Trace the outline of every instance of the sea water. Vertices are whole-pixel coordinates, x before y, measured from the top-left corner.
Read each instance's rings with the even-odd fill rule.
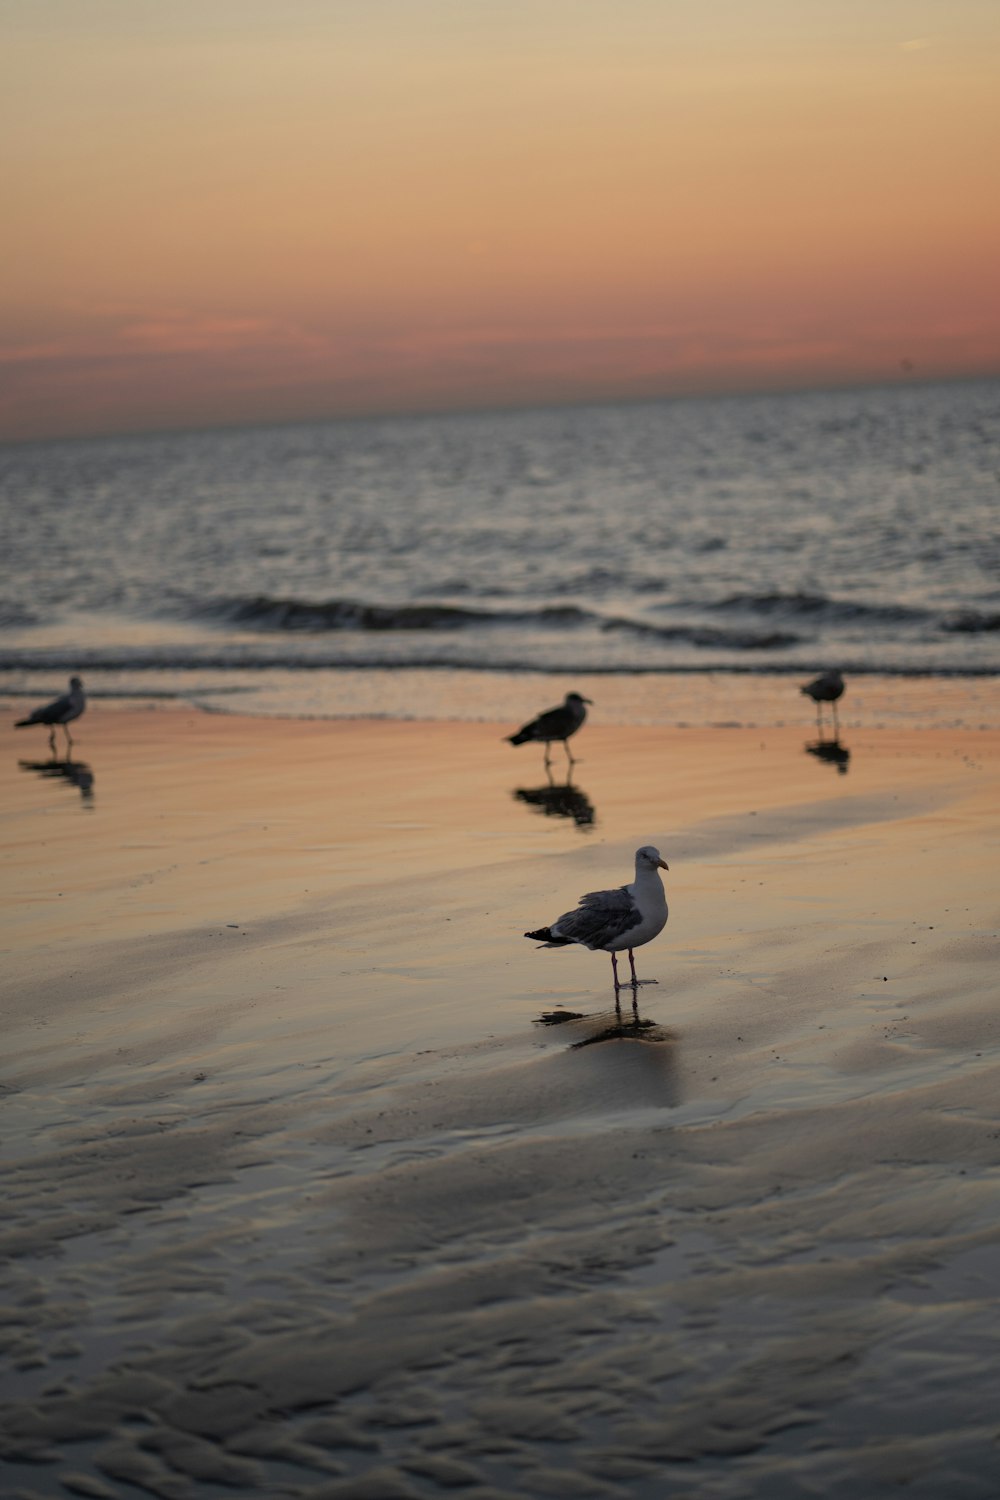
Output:
[[[0,449],[0,689],[27,693],[62,690],[71,671],[83,675],[91,694],[166,695],[247,712],[505,717],[519,700],[536,709],[578,682],[604,677],[618,720],[670,718],[651,679],[811,673],[835,665],[848,675],[990,677],[1000,671],[1000,382],[983,381],[494,413],[406,417],[13,445]]]

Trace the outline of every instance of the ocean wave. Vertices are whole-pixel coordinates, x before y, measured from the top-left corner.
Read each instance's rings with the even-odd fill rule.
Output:
[[[927,609],[900,604],[885,605],[859,601],[834,599],[822,593],[773,591],[764,593],[740,593],[731,595],[708,606],[712,610],[803,617],[824,622],[866,621],[886,623],[927,620],[932,614]]]
[[[451,631],[493,625],[571,627],[595,622],[597,615],[576,606],[545,606],[521,610],[498,610],[478,609],[435,602],[386,605],[347,599],[305,601],[257,596],[252,598],[223,600],[197,607],[200,617],[269,632],[296,631],[306,633],[342,631]]]
[[[485,660],[477,651],[450,657],[429,652],[407,659],[373,652],[361,658],[347,659],[328,654],[309,656],[286,651],[277,654],[194,651],[175,648],[136,648],[132,650],[92,648],[84,650],[30,648],[0,653],[0,673],[24,674],[37,672],[134,674],[138,677],[174,672],[202,676],[207,673],[233,674],[244,681],[246,674],[390,671],[394,673],[427,670],[564,676],[570,672],[598,676],[671,676],[703,673],[802,677],[815,674],[821,664],[818,658],[794,661],[714,660],[707,663],[634,660],[612,663],[593,661],[569,663],[563,660],[531,659],[515,656]],[[940,662],[931,667],[918,658],[876,662],[845,657],[839,662],[845,677],[936,678],[997,678],[1000,668],[994,663]],[[1,689],[6,696],[35,696],[36,689],[26,690],[15,684]],[[213,686],[212,691],[241,691],[232,683],[227,687]]]
[[[22,606],[12,602],[0,601],[0,628],[17,629],[31,627],[40,623],[40,618],[36,615]]]
[[[984,633],[1000,630],[1000,612],[985,613],[972,609],[965,609],[948,616],[940,622],[940,628],[947,633],[972,634]]]
[[[220,601],[199,609],[203,617],[264,633],[300,632],[308,635],[332,632],[455,632],[485,628],[534,628],[560,630],[590,627],[605,632],[627,632],[636,636],[697,646],[741,650],[774,650],[799,644],[802,638],[798,634],[779,630],[729,629],[688,621],[667,625],[625,616],[610,616],[576,605],[539,605],[518,609],[475,608],[434,601],[388,605],[348,599],[304,601],[257,596],[252,598]]]
[[[801,644],[802,636],[786,631],[725,630],[715,627],[690,624],[663,626],[616,616],[604,621],[601,629],[607,631],[621,631],[662,641],[682,642],[700,647],[720,648],[739,651],[780,649]]]

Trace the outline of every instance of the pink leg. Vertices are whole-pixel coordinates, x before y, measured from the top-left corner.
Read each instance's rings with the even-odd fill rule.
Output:
[[[634,987],[638,982],[635,968],[633,952],[631,948],[628,950],[631,972],[631,981]]]
[[[611,955],[612,960],[614,985],[616,996],[621,986],[619,982],[618,976],[616,955],[613,951]]]

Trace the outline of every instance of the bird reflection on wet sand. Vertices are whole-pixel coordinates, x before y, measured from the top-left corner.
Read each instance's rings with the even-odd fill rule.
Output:
[[[544,1012],[535,1019],[538,1026],[561,1027],[568,1054],[584,1054],[593,1070],[590,1098],[593,1108],[620,1107],[626,1097],[630,1108],[639,1104],[673,1109],[682,1103],[679,1042],[676,1034],[638,1013],[637,995],[634,991],[631,1011],[624,1017],[620,1008],[587,1014],[561,1009]],[[613,1047],[603,1048],[599,1044],[622,1042],[639,1043],[625,1048]]]
[[[45,761],[33,761],[22,759],[17,762],[22,771],[33,773],[44,779],[64,781],[80,791],[82,801],[88,808],[93,808],[94,796],[94,773],[88,763],[68,759],[64,760],[55,758]]]
[[[615,1011],[590,1014],[559,1009],[545,1012],[537,1017],[536,1024],[548,1026],[570,1025],[571,1033],[577,1038],[569,1044],[574,1049],[613,1039],[630,1038],[653,1042],[672,1041],[671,1035],[651,1019],[640,1017],[638,1009],[638,987],[631,985],[632,991],[632,1004],[629,1020],[624,1020],[620,1000],[616,998]]]
[[[821,738],[811,743],[807,742],[804,748],[806,753],[811,755],[824,762],[835,766],[839,774],[847,774],[851,755],[850,749],[837,737],[831,739],[825,739]]]
[[[550,773],[547,785],[536,788],[517,788],[512,793],[513,798],[535,808],[544,816],[571,819],[577,827],[586,830],[592,828],[596,822],[596,809],[584,791],[567,780],[563,785],[555,783]]]

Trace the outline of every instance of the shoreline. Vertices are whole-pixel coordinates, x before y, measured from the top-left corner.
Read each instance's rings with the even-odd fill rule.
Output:
[[[997,973],[1000,731],[850,726],[846,772],[811,753],[809,723],[772,729],[585,725],[568,797],[558,749],[549,786],[539,746],[509,747],[502,724],[257,718],[95,703],[76,727],[73,762],[90,768],[90,789],[51,771],[45,733],[0,726],[2,933],[7,1222],[0,1233],[11,1375],[0,1386],[0,1469],[17,1495],[200,1496],[219,1485],[264,1500],[430,1500],[445,1485],[491,1500],[573,1493],[604,1500],[775,1498],[808,1486],[830,1498],[988,1493],[996,1472],[990,1376],[1000,1349],[990,1309],[1000,1268]],[[665,854],[671,916],[664,934],[638,953],[640,1029],[614,1015],[606,954],[538,951],[520,935],[594,889],[629,879],[634,848],[650,841]]]
[[[507,733],[572,688],[593,700],[590,726],[710,727],[816,729],[814,705],[798,691],[813,672],[696,669],[671,672],[544,673],[438,668],[375,669],[348,666],[289,672],[279,669],[139,673],[98,671],[84,674],[91,704],[112,707],[158,703],[253,719],[335,722],[345,719],[493,724]],[[850,678],[838,712],[844,734],[875,728],[1000,729],[1000,697],[997,674],[883,675],[875,672]],[[51,668],[27,673],[0,672],[0,713],[13,717],[25,698],[43,701],[65,689],[65,679]],[[832,727],[829,711],[824,710],[824,734]]]

